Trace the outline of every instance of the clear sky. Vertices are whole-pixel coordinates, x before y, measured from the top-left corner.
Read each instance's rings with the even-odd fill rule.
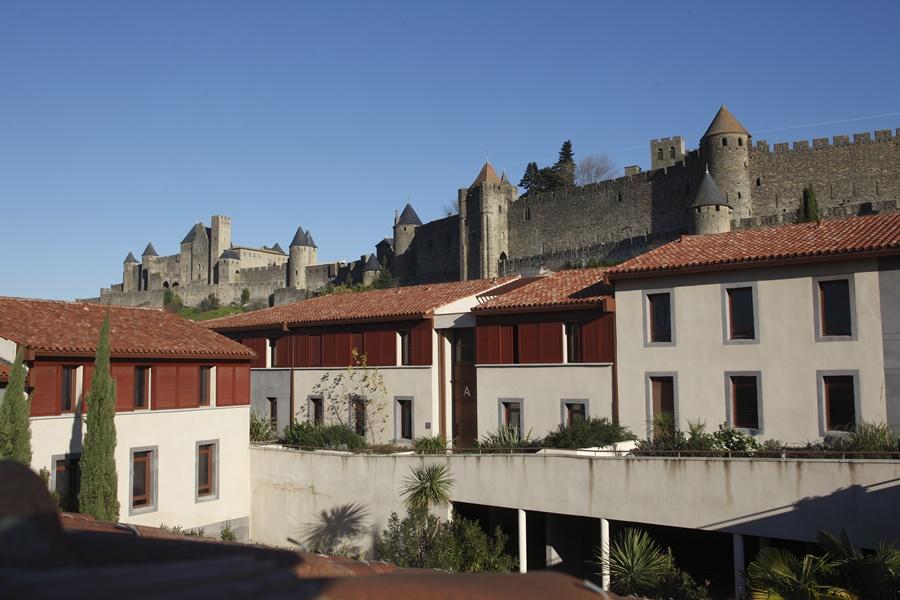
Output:
[[[121,280],[122,261],[130,250],[138,254],[151,239],[160,254],[173,254],[193,223],[221,213],[232,217],[235,244],[287,246],[298,224],[313,231],[321,260],[358,258],[391,232],[393,215],[409,198],[423,220],[434,219],[476,175],[486,156],[517,183],[527,162],[552,163],[563,139],[572,139],[576,157],[606,151],[617,165],[649,165],[649,138],[682,134],[693,149],[720,104],[725,103],[756,138],[775,142],[900,127],[900,1],[687,1],[423,2],[179,1],[44,2],[4,0],[0,5],[0,295],[66,298],[97,296],[99,288]],[[889,114],[883,117],[798,128],[794,126]]]

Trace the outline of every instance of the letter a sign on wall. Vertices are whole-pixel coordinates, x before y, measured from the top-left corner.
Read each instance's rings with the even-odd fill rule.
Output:
[[[469,387],[467,386],[465,386],[464,391],[464,397],[471,397],[471,393]]]

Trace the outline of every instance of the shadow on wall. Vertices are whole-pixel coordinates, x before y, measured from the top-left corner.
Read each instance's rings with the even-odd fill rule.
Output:
[[[840,489],[826,496],[805,498],[794,504],[770,509],[764,512],[723,522],[707,524],[704,529],[741,533],[774,538],[801,539],[812,542],[816,541],[815,533],[819,531],[839,532],[845,530],[855,545],[869,549],[877,547],[881,541],[900,540],[900,529],[896,522],[887,523],[882,516],[893,514],[900,502],[900,479],[892,479],[870,485],[854,485]]]
[[[314,552],[330,555],[358,556],[364,551],[360,547],[352,544],[362,535],[369,532],[366,523],[370,515],[367,508],[357,503],[349,503],[321,511],[317,522],[308,524],[301,529],[301,542],[291,541]]]

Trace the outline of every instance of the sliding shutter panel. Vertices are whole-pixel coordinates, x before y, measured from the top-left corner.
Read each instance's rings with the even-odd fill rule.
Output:
[[[177,367],[168,365],[155,366],[152,370],[153,375],[152,382],[153,409],[172,409],[177,407]]]
[[[60,415],[59,384],[59,367],[55,365],[35,364],[28,374],[29,382],[33,389],[31,400],[31,416],[37,416]]]

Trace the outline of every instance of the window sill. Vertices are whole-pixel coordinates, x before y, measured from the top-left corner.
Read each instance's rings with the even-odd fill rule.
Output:
[[[857,337],[854,335],[817,335],[815,341],[818,342],[839,342],[856,341]]]
[[[147,505],[149,506],[133,507],[129,508],[129,516],[135,516],[152,513],[158,511],[156,505]]]
[[[724,341],[724,345],[744,345],[759,344],[760,342],[759,338],[750,338],[746,339],[727,339]]]
[[[200,503],[204,503],[219,500],[219,496],[217,492],[212,494],[201,496],[195,494],[195,503],[199,504]]]

